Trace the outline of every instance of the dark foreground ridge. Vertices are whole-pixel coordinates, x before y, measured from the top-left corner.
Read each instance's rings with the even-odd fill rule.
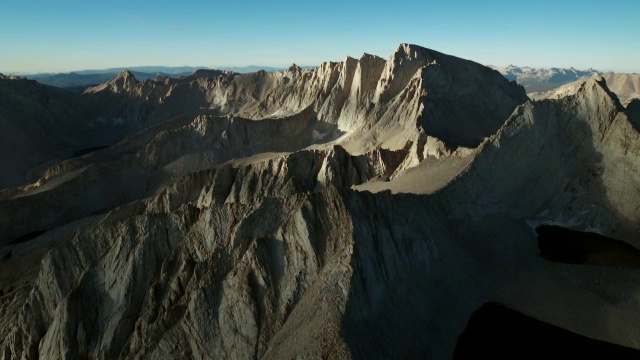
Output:
[[[479,308],[471,317],[467,326],[458,339],[453,360],[482,359],[522,359],[526,358],[547,359],[624,359],[631,360],[640,358],[640,350],[630,348],[592,339],[535,319],[496,303],[488,303]]]

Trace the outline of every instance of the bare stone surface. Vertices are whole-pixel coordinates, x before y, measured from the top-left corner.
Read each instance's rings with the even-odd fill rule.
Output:
[[[633,103],[625,109],[603,80],[591,79],[560,99],[528,101],[523,89],[489,68],[414,45],[401,44],[388,61],[368,54],[306,70],[293,65],[286,72],[242,74],[203,72],[179,80],[139,82],[127,71],[109,82],[88,90],[78,101],[103,108],[92,113],[129,124],[123,138],[109,147],[51,164],[33,182],[0,190],[0,354],[1,358],[199,358],[450,358],[471,314],[484,303],[497,302],[545,322],[588,337],[640,349],[639,273],[627,268],[552,263],[536,255],[535,225],[557,224],[576,230],[597,232],[639,248],[640,216],[640,140]]]

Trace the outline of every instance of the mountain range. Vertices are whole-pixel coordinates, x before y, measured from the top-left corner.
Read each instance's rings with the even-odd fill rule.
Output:
[[[532,101],[522,83],[480,64],[412,44],[400,44],[388,59],[368,54],[307,69],[294,65],[280,72],[198,70],[187,76],[141,79],[127,69],[105,82],[75,93],[22,78],[0,76],[0,237],[0,353],[5,358],[249,358],[272,359],[297,358],[376,359],[399,358],[553,358],[566,353],[573,357],[639,358],[640,272],[640,99],[631,99],[624,105],[603,74],[593,74],[563,92]]]
[[[592,69],[584,70],[577,70],[573,68],[543,68],[521,67],[510,65],[505,68],[489,66],[498,71],[508,79],[517,82],[525,87],[527,93],[533,93],[535,98],[540,98],[544,94],[561,86],[575,81],[579,81],[598,76],[607,76],[610,82],[616,82],[619,91],[631,93],[630,98],[637,97],[637,85],[640,74],[632,74],[603,72]],[[155,80],[158,76],[176,78],[189,75],[199,69],[210,69],[206,67],[191,67],[140,66],[128,68],[114,68],[99,70],[86,70],[55,74],[47,73],[26,75],[26,77],[44,84],[72,90],[77,92],[81,92],[88,87],[97,85],[108,81],[116,76],[121,71],[128,70],[132,72],[138,80]],[[287,68],[253,66],[243,67],[220,67],[219,70],[229,71],[237,73],[249,73],[263,70],[267,72],[283,71]],[[300,67],[306,69],[310,69],[314,66]],[[613,80],[613,77],[623,78],[620,80]],[[552,96],[550,92],[547,96]]]
[[[572,67],[567,69],[563,68],[543,68],[521,67],[510,65],[504,68],[492,67],[504,75],[507,79],[515,81],[524,86],[527,92],[531,92],[549,90],[564,84],[581,79],[585,79],[604,74],[594,69],[582,70],[577,70]]]
[[[153,66],[136,66],[138,67],[120,68],[113,68],[98,70],[84,70],[65,73],[45,73],[24,75],[27,79],[35,80],[43,84],[74,90],[81,92],[88,87],[98,85],[108,81],[116,76],[120,72],[126,70],[130,71],[140,80],[145,80],[149,79],[154,80],[159,76],[164,76],[174,78],[178,78],[182,76],[187,76],[200,69],[210,69],[206,67],[189,67],[185,66],[179,67]],[[246,66],[244,67],[219,67],[220,70],[230,71],[238,73],[248,73],[263,70],[269,72],[273,72],[286,70],[286,68],[281,68],[254,66]]]

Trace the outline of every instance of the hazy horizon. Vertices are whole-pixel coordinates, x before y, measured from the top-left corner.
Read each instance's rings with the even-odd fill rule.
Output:
[[[192,65],[177,65],[173,66],[161,65],[145,65],[123,66],[118,66],[105,68],[77,69],[69,71],[53,72],[37,72],[5,73],[1,71],[0,72],[5,75],[16,75],[21,76],[51,74],[65,74],[78,72],[78,73],[90,71],[101,71],[125,69],[128,70],[143,72],[145,71],[139,68],[165,68],[172,69],[185,68],[196,69],[219,70],[238,68],[236,69],[253,68],[278,69],[287,69],[291,64],[284,66],[277,66],[257,65],[253,64],[253,65],[238,66],[228,65],[222,65],[217,67]],[[316,67],[320,65],[320,64],[313,65],[295,64],[303,68]]]
[[[109,70],[118,71],[122,69],[141,72],[146,72],[143,70],[138,70],[138,68],[148,67],[155,68],[187,68],[200,69],[221,70],[237,68],[237,69],[256,68],[283,70],[289,68],[292,64],[281,66],[259,65],[255,65],[235,66],[231,65],[209,66],[175,65],[177,66],[153,65],[116,66],[118,67],[100,68],[75,69],[70,71],[50,72],[5,72],[0,69],[0,74],[9,75],[23,76],[44,75],[48,74],[52,75],[59,74],[80,73],[90,71],[105,71]],[[512,64],[501,65],[487,64],[481,64],[490,67],[503,68],[511,65],[522,68],[543,69],[559,68],[560,69],[568,69],[572,67],[578,71],[586,71],[591,70],[604,72],[630,73],[635,74],[640,73],[640,71],[628,70],[618,70],[594,68],[579,68],[574,66],[560,67],[556,66],[542,67],[538,67],[526,65]],[[303,68],[311,68],[319,66],[321,64],[295,64]]]
[[[618,1],[568,1],[547,6],[532,2],[515,4],[509,1],[443,3],[430,1],[409,1],[393,6],[380,1],[341,3],[334,0],[311,4],[280,0],[266,4],[255,4],[244,1],[229,3],[186,0],[178,4],[164,1],[131,3],[119,0],[106,3],[83,2],[78,0],[61,0],[54,3],[44,0],[24,1],[8,0],[0,7],[7,16],[0,25],[0,40],[4,44],[0,57],[0,72],[7,74],[53,73],[141,66],[187,66],[215,68],[254,66],[282,68],[294,63],[312,67],[326,61],[341,61],[347,56],[358,58],[365,52],[387,58],[400,43],[412,43],[483,64],[503,67],[510,64],[540,68],[558,67],[623,72],[640,72],[640,48],[633,46],[640,33],[636,25],[640,2]]]

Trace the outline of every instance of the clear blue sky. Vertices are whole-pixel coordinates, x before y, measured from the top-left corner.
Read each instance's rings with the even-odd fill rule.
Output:
[[[340,61],[347,55],[358,58],[365,52],[388,58],[399,43],[412,43],[482,63],[502,66],[510,64],[544,67],[569,67],[640,72],[640,0],[578,1],[428,1],[293,1],[279,0],[258,2],[245,0],[213,1],[71,0],[1,0],[0,5],[0,73],[51,72],[143,65],[242,66],[248,65],[287,66],[294,62],[301,65],[316,65],[323,61]]]

